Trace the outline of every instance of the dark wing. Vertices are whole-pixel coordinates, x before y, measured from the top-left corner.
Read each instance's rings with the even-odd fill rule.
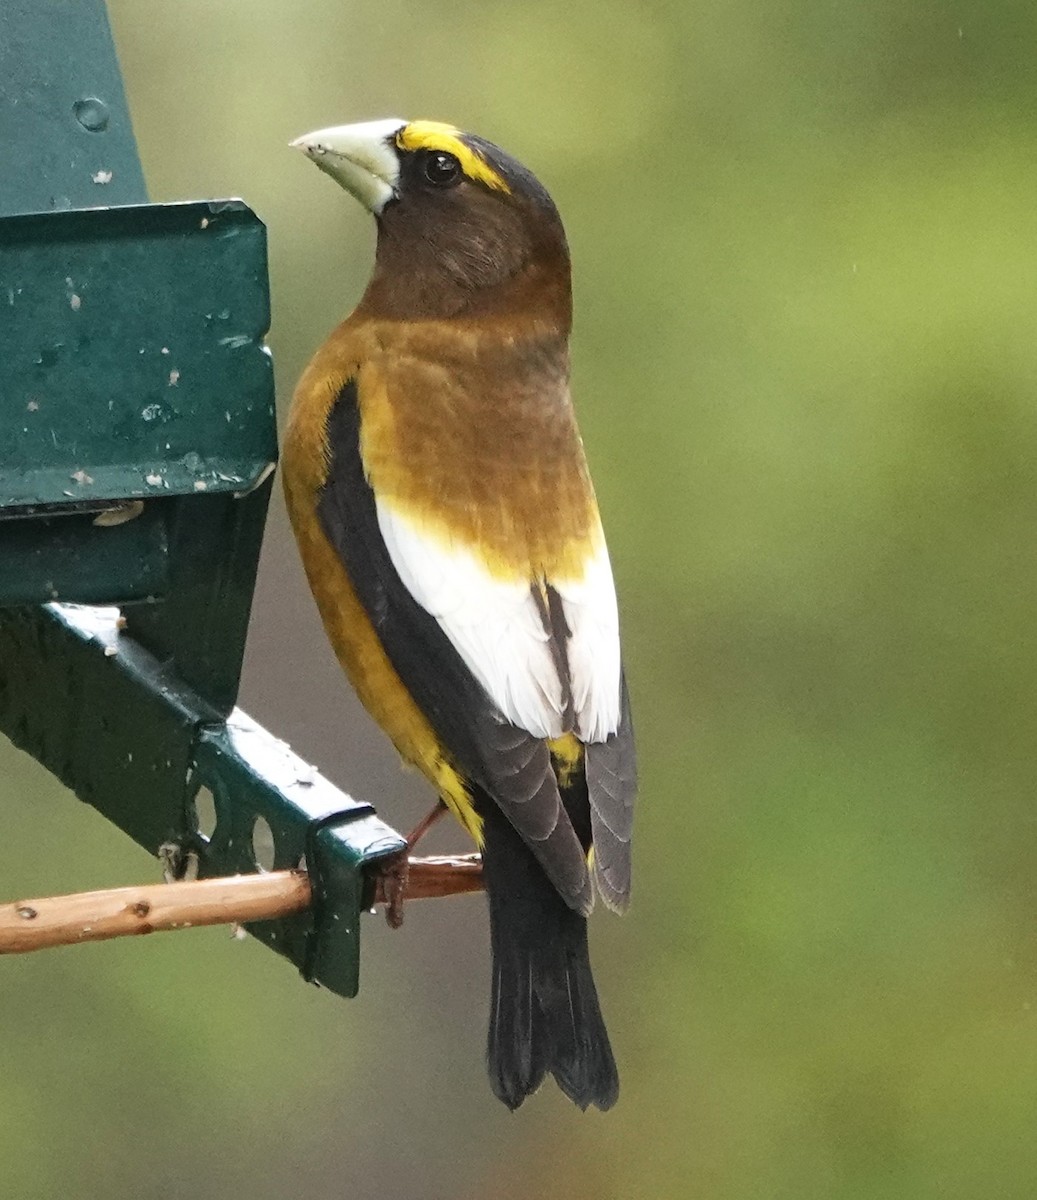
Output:
[[[366,478],[360,453],[360,420],[355,379],[345,384],[330,413],[326,432],[330,458],[326,482],[318,500],[318,513],[323,529],[336,550],[397,674],[431,725],[449,757],[464,776],[495,800],[568,904],[578,911],[589,912],[594,895],[583,851],[563,807],[546,743],[506,720],[462,660],[435,618],[417,602],[396,571],[379,528],[374,494]]]
[[[605,903],[616,911],[623,912],[629,903],[631,880],[631,846],[633,811],[637,788],[637,770],[633,731],[626,682],[624,676],[621,680],[621,713],[619,728],[603,742],[585,745],[585,767],[590,809],[596,884]]]

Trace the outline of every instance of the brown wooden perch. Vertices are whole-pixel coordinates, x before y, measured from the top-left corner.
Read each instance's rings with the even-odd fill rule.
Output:
[[[222,924],[238,924],[284,917],[307,909],[313,900],[309,879],[304,872],[284,871],[251,875],[111,889],[0,904],[0,954],[22,953],[51,947],[161,931]],[[481,862],[478,855],[410,858],[405,876],[396,866],[374,875],[373,904],[399,905],[401,876],[404,880],[402,900],[423,899],[474,892],[482,888]]]

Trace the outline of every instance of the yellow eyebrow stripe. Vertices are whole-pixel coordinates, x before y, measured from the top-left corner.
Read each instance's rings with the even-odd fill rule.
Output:
[[[496,171],[476,152],[462,140],[461,131],[448,124],[430,121],[413,121],[396,134],[396,144],[401,150],[408,151],[425,150],[438,151],[452,155],[458,159],[465,175],[495,190],[510,194],[511,189],[501,175]]]

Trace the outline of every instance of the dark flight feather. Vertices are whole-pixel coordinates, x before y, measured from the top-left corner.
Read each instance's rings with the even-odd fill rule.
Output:
[[[637,787],[637,768],[633,729],[625,676],[621,681],[621,707],[619,728],[604,742],[587,744],[584,751],[586,779],[590,806],[591,835],[593,840],[595,881],[599,892],[607,905],[616,911],[623,912],[629,904],[631,881],[631,847],[633,816]]]

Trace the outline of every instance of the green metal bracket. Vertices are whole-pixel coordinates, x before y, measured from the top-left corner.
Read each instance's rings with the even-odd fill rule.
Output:
[[[24,166],[0,175],[0,729],[152,853],[169,841],[198,855],[203,876],[307,864],[316,900],[308,914],[250,926],[250,932],[294,962],[306,976],[346,996],[356,994],[365,866],[402,850],[405,843],[365,806],[346,797],[234,707],[276,447],[270,359],[262,342],[268,323],[265,229],[240,200],[148,206],[103,0],[6,0],[0,11],[0,139],[7,163]],[[263,834],[273,837],[273,859],[264,863]],[[203,800],[210,800],[215,821],[203,820]]]

